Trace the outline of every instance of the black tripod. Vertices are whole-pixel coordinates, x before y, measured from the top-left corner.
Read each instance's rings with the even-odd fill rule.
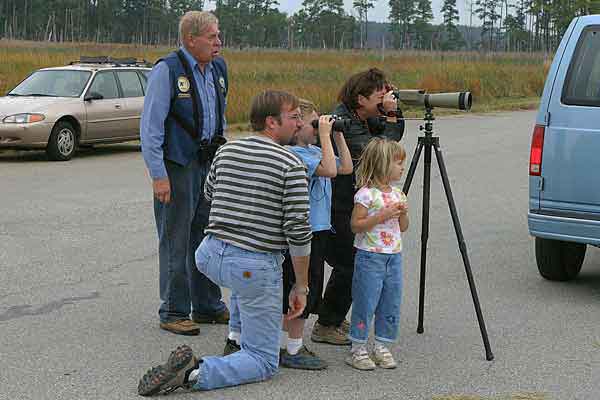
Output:
[[[425,148],[424,180],[423,193],[422,218],[420,274],[419,311],[417,333],[423,333],[423,322],[425,287],[426,256],[429,231],[430,185],[430,178],[432,154],[432,147],[434,148],[444,187],[450,211],[465,269],[486,353],[486,360],[491,361],[494,357],[491,350],[487,333],[471,269],[466,246],[451,189],[439,142],[439,137],[433,136],[433,124],[434,118],[432,108],[427,108],[424,119],[425,125],[420,127],[426,134],[418,138],[418,144],[413,157],[411,163],[403,189],[404,194],[408,193],[423,148]]]

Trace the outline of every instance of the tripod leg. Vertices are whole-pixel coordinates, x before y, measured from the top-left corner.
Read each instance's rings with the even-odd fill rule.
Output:
[[[494,357],[492,353],[480,305],[470,264],[466,246],[455,204],[451,190],[447,172],[439,144],[439,142],[436,137],[433,145],[435,150],[436,157],[441,174],[442,180],[455,230],[467,277],[475,308],[476,313],[480,329],[484,344],[486,355],[486,360],[491,361]]]
[[[429,219],[430,197],[430,179],[432,152],[431,143],[427,143],[425,144],[421,144],[421,147],[425,146],[424,163],[424,183],[423,188],[422,211],[421,249],[420,270],[420,280],[419,303],[418,322],[417,333],[424,333],[423,322],[425,291],[426,261],[427,245],[429,233]]]
[[[407,195],[408,195],[414,174],[416,170],[417,166],[423,147],[423,142],[422,137],[418,138],[418,143],[413,156],[411,163],[402,191]]]

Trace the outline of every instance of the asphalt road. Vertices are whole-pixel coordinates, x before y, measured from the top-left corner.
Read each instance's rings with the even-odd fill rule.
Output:
[[[600,254],[597,248],[589,248],[580,278],[571,283],[554,283],[543,280],[536,270],[532,238],[527,234],[527,209],[529,144],[535,112],[516,112],[511,113],[440,118],[436,123],[457,204],[495,360],[486,362],[482,342],[437,167],[434,162],[424,335],[416,334],[422,177],[422,162],[409,194],[412,225],[405,237],[405,280],[400,341],[393,350],[400,363],[395,371],[357,372],[344,364],[347,348],[307,343],[331,364],[325,372],[284,371],[268,382],[204,393],[174,393],[171,398],[244,399],[464,399],[463,394],[488,399],[595,399],[599,398],[600,334]],[[138,147],[130,144],[87,149],[69,163],[47,162],[42,152],[0,154],[0,399],[135,399],[138,378],[149,366],[163,361],[178,343],[189,343],[198,354],[217,354],[222,350],[226,326],[206,326],[197,338],[180,337],[158,330],[158,275],[157,242],[152,209],[150,185]],[[418,133],[415,122],[409,123],[404,143],[412,157]]]

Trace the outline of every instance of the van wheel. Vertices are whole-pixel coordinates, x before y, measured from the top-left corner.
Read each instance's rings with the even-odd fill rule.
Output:
[[[540,238],[535,237],[535,247],[536,259],[539,272],[544,278],[553,281],[568,281],[573,279],[579,274],[584,260],[586,249],[586,244],[562,241]]]
[[[46,150],[49,159],[53,161],[66,161],[71,159],[75,152],[77,147],[77,138],[76,131],[73,127],[72,124],[66,121],[58,121],[55,125],[50,136]]]

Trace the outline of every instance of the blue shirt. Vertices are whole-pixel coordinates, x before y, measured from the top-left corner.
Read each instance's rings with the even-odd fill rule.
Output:
[[[142,153],[151,177],[154,179],[167,177],[162,148],[165,136],[164,123],[169,113],[170,107],[172,90],[169,69],[165,62],[159,62],[152,70],[149,77],[140,124]],[[216,91],[212,71],[213,67],[210,63],[205,66],[204,72],[201,71],[196,60],[185,48],[181,47],[187,61],[192,69],[203,111],[203,124],[202,139],[210,140],[215,133],[216,119]],[[225,131],[226,125],[225,120],[223,128]]]
[[[307,168],[307,175],[309,179],[310,222],[312,231],[315,232],[331,229],[331,206],[332,192],[331,179],[326,177],[316,176],[316,170],[320,163],[322,158],[322,149],[316,146],[310,145],[308,147],[298,146],[292,146],[286,147],[301,159]]]

